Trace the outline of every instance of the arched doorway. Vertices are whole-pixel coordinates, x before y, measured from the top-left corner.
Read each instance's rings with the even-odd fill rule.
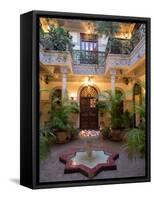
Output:
[[[98,93],[96,89],[92,86],[86,86],[82,88],[80,92],[80,129],[98,129],[98,110],[96,106],[96,100]]]

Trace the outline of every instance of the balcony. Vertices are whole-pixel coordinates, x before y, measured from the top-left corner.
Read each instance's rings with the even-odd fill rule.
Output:
[[[105,71],[107,72],[109,68],[118,67],[123,68],[128,67],[129,69],[131,65],[132,68],[139,60],[144,59],[145,53],[145,29],[144,25],[141,25],[134,34],[134,36],[126,46],[125,46],[124,45],[122,49],[121,46],[117,46],[117,49],[116,47],[114,52],[112,47],[111,46],[111,50],[107,57],[106,62],[106,67]],[[127,47],[127,52],[126,49],[124,47]]]
[[[66,67],[67,69],[72,70],[72,58],[70,52],[66,51],[62,51],[50,50],[45,50],[41,48],[40,47],[40,51],[39,58],[40,56],[40,61],[43,65],[52,66]]]
[[[56,70],[60,69],[61,66],[66,68],[69,69],[68,72],[73,72],[74,74],[93,75],[100,75],[106,73],[110,68],[117,67],[123,68],[132,66],[136,64],[141,58],[144,58],[145,54],[145,27],[142,23],[134,33],[131,39],[129,40],[122,40],[122,43],[119,43],[115,46],[114,42],[109,44],[111,44],[111,48],[107,47],[105,52],[98,51],[76,50],[71,51],[73,52],[65,51],[45,50],[41,48],[40,49],[40,61],[42,64],[50,67],[51,65]],[[108,52],[110,48],[110,52],[108,54]]]
[[[139,26],[136,31],[132,33],[132,35],[131,39],[126,39],[112,38],[112,40],[108,42],[107,48],[110,48],[110,53],[113,54],[120,54],[127,55],[131,54],[131,53],[136,47],[140,41],[144,38],[145,38],[145,24],[144,26],[143,24]]]
[[[105,66],[106,54],[105,52],[91,51],[75,50],[74,49],[72,53],[73,63],[73,69],[72,69],[75,74],[102,74],[104,71]]]
[[[106,67],[105,71],[107,71],[111,68],[115,67],[126,68],[126,67],[130,68],[130,66],[133,67],[140,59],[144,59],[145,53],[145,38],[142,38],[140,41],[129,55],[123,54],[108,54],[106,61]]]

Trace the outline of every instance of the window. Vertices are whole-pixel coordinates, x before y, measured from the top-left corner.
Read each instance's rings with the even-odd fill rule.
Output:
[[[97,35],[91,34],[87,34],[81,33],[80,36],[80,47],[81,51],[80,56],[80,63],[85,64],[98,64],[98,39]]]

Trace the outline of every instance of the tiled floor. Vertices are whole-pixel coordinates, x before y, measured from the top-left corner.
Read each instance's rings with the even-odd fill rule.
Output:
[[[50,182],[78,180],[88,180],[89,178],[79,173],[65,174],[64,173],[64,169],[65,165],[59,161],[59,156],[64,153],[66,152],[67,153],[70,149],[83,148],[84,146],[83,142],[79,139],[77,139],[66,144],[56,145],[52,146],[45,160],[41,162],[40,167],[40,182]],[[118,178],[123,177],[129,177],[144,176],[145,174],[145,160],[142,158],[138,157],[134,160],[130,160],[127,155],[127,152],[125,151],[122,143],[109,141],[108,140],[102,141],[98,140],[100,141],[95,142],[94,146],[104,147],[105,149],[109,149],[114,152],[119,153],[119,158],[115,161],[117,165],[117,170],[107,171],[103,171],[93,178],[94,179]]]

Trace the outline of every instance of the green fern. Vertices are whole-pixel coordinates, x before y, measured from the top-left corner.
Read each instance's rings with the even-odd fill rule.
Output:
[[[128,131],[125,137],[126,143],[124,146],[127,151],[128,151],[128,155],[130,158],[134,158],[137,154],[139,154],[143,156],[145,155],[145,131],[140,129],[135,128],[137,129],[133,129],[129,131]]]

